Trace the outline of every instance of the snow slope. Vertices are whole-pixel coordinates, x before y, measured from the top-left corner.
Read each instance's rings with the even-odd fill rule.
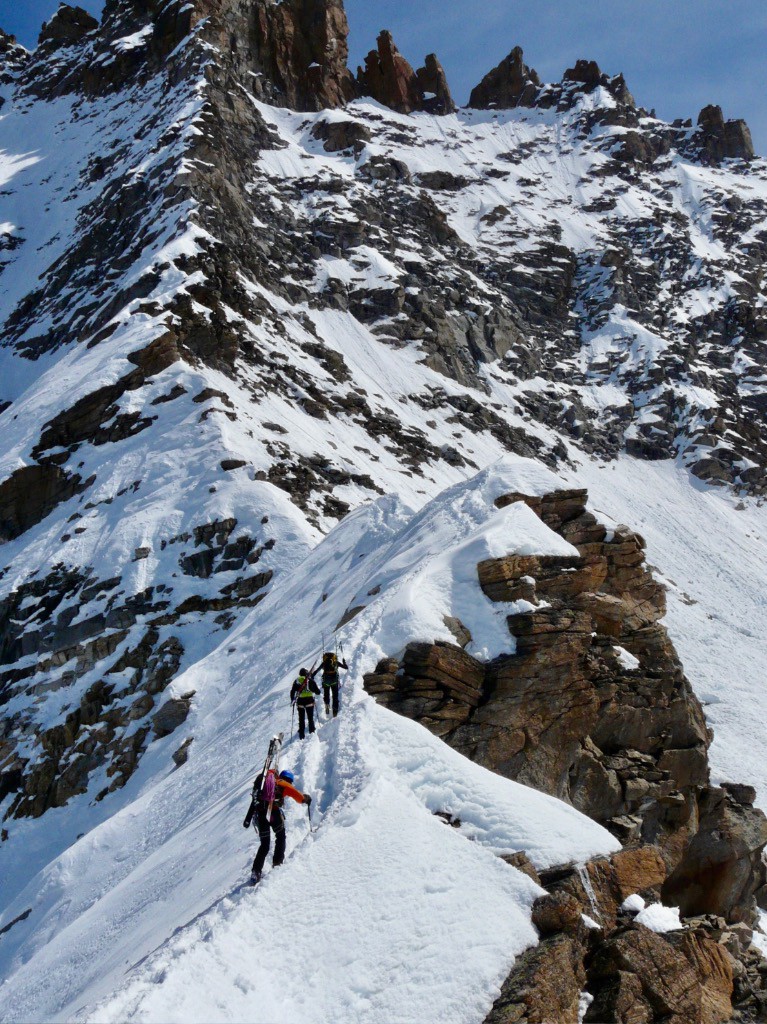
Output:
[[[501,778],[464,759],[416,724],[379,708],[361,689],[361,676],[381,654],[402,649],[432,615],[425,579],[445,581],[446,564],[465,568],[479,554],[509,550],[554,551],[562,542],[523,507],[495,510],[492,498],[513,489],[550,490],[552,475],[529,461],[508,460],[449,490],[417,514],[388,497],[359,510],[320,543],[282,586],[266,598],[218,651],[185,671],[177,685],[196,690],[190,762],[177,772],[160,768],[155,750],[124,789],[130,802],[31,878],[1,918],[5,924],[31,907],[30,915],[3,935],[0,1019],[189,1020],[247,1019],[368,1021],[483,1018],[516,954],[535,940],[528,913],[538,887],[496,855],[524,849],[539,868],[614,850],[618,842],[599,826],[558,800]],[[314,798],[317,832],[311,836],[301,808],[289,810],[289,857],[283,869],[254,892],[239,890],[253,851],[253,835],[241,830],[250,782],[272,731],[290,731],[288,690],[298,661],[311,661],[351,600],[381,585],[366,609],[339,632],[351,668],[342,692],[345,711],[302,746],[292,739],[282,755]],[[310,975],[287,968],[275,990],[273,964],[262,960],[264,947],[312,950]],[[496,629],[491,602],[478,593],[491,640]],[[451,829],[433,814],[440,809],[461,818],[461,829]],[[443,608],[455,612],[448,588]],[[474,622],[483,637],[479,610]]]

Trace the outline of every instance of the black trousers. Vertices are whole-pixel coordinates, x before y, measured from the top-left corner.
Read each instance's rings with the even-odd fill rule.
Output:
[[[337,716],[339,709],[339,682],[329,684],[323,683],[323,695],[326,713],[330,713],[331,694],[332,696],[332,703],[333,717]]]
[[[286,841],[284,815],[280,808],[273,806],[270,821],[268,814],[268,804],[260,803],[257,812],[257,822],[260,844],[254,860],[252,870],[257,873],[262,871],[271,843],[271,831],[275,832],[275,848],[273,860],[273,866],[279,866],[284,861]]]
[[[298,731],[299,737],[302,741],[305,736],[305,723],[308,718],[308,730],[310,734],[315,732],[314,714],[315,708],[314,703],[307,705],[298,704]]]

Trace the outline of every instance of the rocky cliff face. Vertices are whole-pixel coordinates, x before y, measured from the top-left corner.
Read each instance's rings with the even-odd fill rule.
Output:
[[[385,659],[365,680],[366,689],[389,708],[416,719],[467,756],[502,774],[563,798],[610,829],[625,845],[653,844],[664,861],[663,892],[688,914],[715,913],[733,922],[754,920],[754,895],[767,881],[760,855],[767,841],[767,819],[751,807],[755,794],[746,787],[723,790],[709,786],[707,751],[709,738],[703,714],[661,620],[665,610],[665,593],[644,565],[643,539],[625,528],[608,532],[586,508],[586,492],[560,491],[537,499],[514,493],[499,500],[500,505],[525,500],[547,524],[579,550],[575,557],[518,555],[484,561],[477,568],[481,588],[489,599],[523,609],[507,616],[515,652],[483,664],[462,649],[471,639],[460,622],[451,623],[459,644],[412,642],[400,661]]]
[[[623,526],[609,533],[586,507],[586,491],[561,491],[534,497],[514,492],[495,500],[499,507],[525,501],[549,528],[571,543],[579,554],[572,556],[513,554],[480,562],[476,569],[484,596],[513,611],[506,617],[514,652],[483,663],[463,650],[473,639],[459,619],[446,622],[457,643],[410,642],[400,659],[385,658],[364,680],[366,690],[389,709],[417,720],[459,751],[497,772],[565,799],[615,833],[625,848],[610,858],[599,858],[582,867],[566,865],[537,876],[521,850],[508,859],[550,890],[532,909],[542,942],[517,960],[486,1023],[627,1020],[723,1021],[756,1019],[767,1004],[764,964],[750,940],[758,918],[757,901],[767,903],[767,872],[762,856],[767,842],[767,817],[753,806],[755,791],[746,785],[711,786],[707,754],[710,737],[703,714],[660,619],[665,611],[665,592],[644,564],[643,539]],[[684,922],[660,936],[650,917],[638,912],[648,899],[658,912],[663,904],[680,908]],[[579,997],[585,989],[593,1000],[587,1008]]]
[[[759,496],[766,486],[764,277],[767,168],[753,153],[746,127],[707,107],[697,124],[664,124],[636,104],[623,80],[581,60],[557,83],[543,84],[517,49],[474,90],[471,109],[455,110],[443,69],[433,54],[414,72],[384,32],[356,80],[347,69],[346,20],[340,0],[107,0],[101,23],[65,4],[46,26],[33,54],[0,32],[0,135],[6,179],[0,199],[0,416],[5,444],[0,466],[0,803],[4,841],[13,842],[21,820],[67,804],[108,806],[153,745],[169,735],[180,762],[193,736],[194,695],[173,689],[176,674],[211,650],[349,509],[394,488],[415,504],[509,451],[560,466],[584,458],[678,459],[698,479]],[[401,692],[402,676],[384,666],[378,687],[472,757],[571,800],[629,841],[658,844],[673,893],[694,893],[707,858],[721,855],[723,887],[712,890],[712,913],[747,913],[758,876],[761,825],[744,798],[708,786],[705,723],[662,626],[663,596],[644,566],[641,540],[630,531],[608,538],[574,494],[539,509],[581,552],[570,560],[508,559],[480,569],[486,594],[528,603],[511,624],[517,652],[489,666],[476,663],[459,647],[413,646],[403,668],[424,692]]]

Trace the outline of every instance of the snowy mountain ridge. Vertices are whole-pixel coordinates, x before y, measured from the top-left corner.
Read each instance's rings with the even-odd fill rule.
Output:
[[[245,862],[236,812],[298,664],[336,631],[355,652],[348,688],[350,718],[326,725],[297,763],[331,821],[358,828],[359,853],[334,826],[309,845],[332,891],[332,856],[373,864],[380,813],[392,838],[412,828],[419,874],[401,898],[422,900],[427,863],[440,835],[454,835],[426,811],[449,811],[467,822],[451,840],[437,894],[479,871],[492,929],[503,925],[481,970],[455,947],[455,982],[439,972],[439,998],[415,965],[410,986],[425,1010],[443,998],[445,1019],[481,1019],[518,953],[533,940],[529,911],[538,893],[486,853],[526,849],[537,868],[615,850],[614,837],[563,804],[492,777],[412,724],[374,706],[361,681],[381,658],[397,658],[411,641],[456,643],[445,618],[459,619],[473,636],[467,651],[485,662],[514,649],[505,618],[515,608],[488,608],[475,576],[481,560],[536,553],[572,558],[574,549],[527,509],[491,510],[500,487],[529,494],[587,486],[613,525],[649,526],[651,557],[670,587],[669,628],[716,733],[710,753],[715,781],[753,781],[763,799],[760,576],[766,564],[760,496],[764,489],[763,267],[767,184],[743,124],[706,107],[697,126],[661,122],[636,104],[621,78],[580,60],[558,84],[542,85],[517,49],[475,89],[472,108],[456,110],[439,64],[432,54],[416,73],[384,33],[356,78],[346,68],[346,25],[341,0],[108,0],[101,23],[65,4],[44,30],[34,54],[0,33],[0,740],[4,928],[0,942],[11,1012],[66,1019],[122,986],[123,971],[216,903],[201,925],[241,935],[253,923],[244,898],[227,896]],[[322,1019],[343,1004],[349,1019],[391,1019],[398,1008],[379,987],[348,1001],[342,979],[311,1011],[298,992],[262,1013]],[[154,1003],[140,968],[131,990],[110,1003],[109,1015],[165,1015],[182,988],[168,987]],[[225,982],[220,1005],[200,1003],[201,1019],[245,1015],[262,982]],[[473,820],[464,793],[487,787],[501,807],[528,803],[530,818],[495,816],[489,798]],[[177,968],[180,987],[201,968],[182,938],[157,955]],[[422,748],[421,784],[402,768],[396,744]],[[563,823],[555,844],[535,859],[542,815]],[[470,928],[480,927],[455,890],[443,901]],[[209,852],[203,874],[183,860],[192,841]],[[113,921],[135,930],[129,944],[109,949]],[[377,952],[385,960],[412,940],[398,931]],[[364,916],[338,951],[340,977]],[[167,910],[154,919],[160,863]],[[77,968],[61,953],[88,938]],[[435,954],[439,925],[423,943],[423,964]],[[51,964],[46,993],[36,992],[35,972]],[[354,780],[351,760],[365,760],[367,781]],[[126,854],[117,836],[127,826],[134,848]]]

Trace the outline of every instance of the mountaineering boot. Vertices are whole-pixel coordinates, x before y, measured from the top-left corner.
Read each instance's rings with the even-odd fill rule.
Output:
[[[249,885],[255,886],[261,880],[262,876],[262,872],[253,870],[251,873]]]

